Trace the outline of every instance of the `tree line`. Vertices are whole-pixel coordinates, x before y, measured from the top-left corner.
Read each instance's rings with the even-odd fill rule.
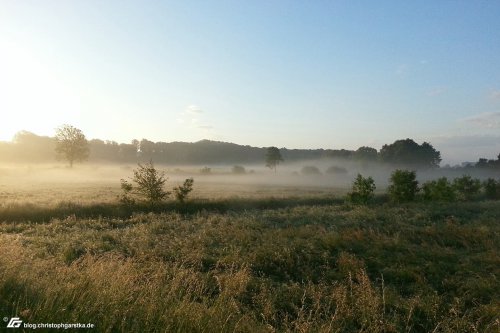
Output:
[[[87,159],[91,162],[120,163],[143,163],[152,160],[156,163],[175,165],[189,164],[194,165],[233,164],[261,164],[264,159],[268,167],[276,171],[277,164],[281,161],[291,162],[304,160],[329,159],[339,159],[364,163],[385,163],[400,167],[410,167],[415,169],[438,168],[441,161],[441,154],[428,141],[420,144],[409,138],[400,140],[384,145],[379,151],[375,148],[364,146],[356,150],[336,149],[292,149],[272,147],[263,148],[224,142],[205,140],[192,143],[184,142],[154,142],[146,139],[138,140],[133,140],[129,143],[118,143],[114,141],[106,141],[98,139],[87,140],[81,130],[69,125],[64,125],[56,129],[55,137],[39,136],[31,132],[23,131],[16,134],[12,142],[0,142],[0,159],[4,162],[52,162],[57,155],[65,158],[71,166],[74,162]],[[481,159],[474,165],[481,168],[500,169],[500,153],[497,159]]]

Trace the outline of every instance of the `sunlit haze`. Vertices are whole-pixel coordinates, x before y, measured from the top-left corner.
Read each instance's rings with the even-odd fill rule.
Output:
[[[494,158],[500,151],[500,1],[245,1],[1,1],[0,7],[0,140],[10,140],[20,129],[52,137],[57,126],[66,123],[79,127],[88,137],[123,142],[145,138],[155,141],[195,141],[206,139],[256,146],[351,149],[366,145],[379,149],[383,144],[406,138],[430,142],[441,152],[444,162],[476,161],[480,157]]]

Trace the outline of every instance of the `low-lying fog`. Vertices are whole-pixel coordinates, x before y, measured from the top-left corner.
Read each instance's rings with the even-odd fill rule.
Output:
[[[396,168],[386,166],[376,163],[366,163],[338,160],[310,160],[293,163],[283,163],[277,167],[277,172],[262,165],[245,165],[235,166],[231,165],[181,166],[155,165],[157,169],[164,171],[169,179],[169,183],[174,184],[180,182],[186,178],[193,177],[196,184],[216,185],[233,184],[243,186],[252,186],[309,187],[345,189],[349,188],[357,174],[373,177],[378,189],[384,189],[387,185],[391,172]],[[105,183],[111,186],[115,183],[118,188],[120,179],[132,177],[134,168],[138,165],[100,164],[76,164],[72,169],[62,164],[30,165],[17,165],[13,164],[0,166],[0,186],[29,186],[33,184],[66,184],[83,183],[90,184]],[[421,182],[445,176],[449,178],[453,178],[468,174],[475,178],[499,177],[491,172],[473,168],[463,169],[437,169],[417,171],[417,178]]]

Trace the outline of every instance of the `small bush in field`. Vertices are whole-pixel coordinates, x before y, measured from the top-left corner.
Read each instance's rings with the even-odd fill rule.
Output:
[[[131,198],[133,187],[133,185],[125,179],[121,179],[120,182],[120,186],[122,190],[122,194],[119,197],[120,202],[128,206],[135,204],[135,200],[132,196]]]
[[[422,188],[423,194],[424,199],[430,201],[451,201],[455,200],[456,196],[455,194],[455,190],[453,186],[446,177],[442,177],[436,180],[430,181],[423,184]]]
[[[488,179],[484,181],[482,185],[484,189],[486,197],[493,200],[498,199],[500,198],[500,181],[496,181],[496,180],[492,178],[488,178]]]
[[[326,171],[327,174],[347,174],[348,172],[346,168],[337,166],[334,165],[334,166],[329,167]]]
[[[135,184],[136,182],[135,190],[137,194],[141,196],[152,205],[156,205],[168,197],[170,193],[164,190],[164,186],[167,180],[165,173],[156,169],[151,161],[146,165],[138,164],[139,168],[133,170],[134,175],[132,179]]]
[[[211,168],[207,167],[203,167],[205,168],[200,169],[200,173],[206,175],[207,175],[211,173]]]
[[[183,185],[174,188],[174,194],[176,198],[179,202],[184,203],[185,200],[189,194],[193,189],[193,185],[194,181],[193,178],[189,178],[184,181]]]
[[[390,180],[391,185],[387,188],[390,196],[393,201],[398,202],[404,202],[413,201],[418,191],[418,182],[416,179],[416,172],[408,170],[398,170],[400,169],[394,171],[391,175]]]
[[[376,188],[373,178],[369,177],[365,178],[360,174],[358,174],[353,184],[352,191],[348,194],[348,198],[351,202],[365,204],[369,202],[374,196],[374,192]]]
[[[320,175],[321,173],[319,169],[315,166],[305,166],[301,169],[301,173],[304,175]]]
[[[239,165],[235,165],[234,167],[233,165],[232,172],[234,174],[245,174],[246,172],[246,171],[244,167]]]
[[[469,200],[480,192],[481,186],[480,180],[471,178],[471,176],[467,175],[463,175],[462,177],[456,178],[453,182],[453,186],[459,196],[461,200]]]

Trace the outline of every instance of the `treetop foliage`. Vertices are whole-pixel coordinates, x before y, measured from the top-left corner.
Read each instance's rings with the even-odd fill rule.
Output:
[[[55,138],[56,142],[56,152],[59,156],[63,156],[69,163],[72,168],[74,161],[83,161],[87,159],[89,155],[89,146],[84,134],[83,134],[81,130],[74,127],[66,124],[56,129],[56,134]]]
[[[384,145],[380,151],[380,157],[381,161],[403,166],[410,166],[418,168],[433,168],[438,167],[441,160],[440,152],[434,149],[432,145],[426,142],[420,145],[410,139],[406,139],[404,140],[398,140],[389,145]]]
[[[267,147],[266,158],[266,167],[273,169],[276,173],[277,164],[278,166],[281,161],[285,161],[281,155],[280,150],[276,147],[269,147],[268,149]]]
[[[498,154],[497,159],[492,159],[480,158],[478,161],[475,166],[478,168],[487,169],[495,169],[500,170],[500,154]]]
[[[355,160],[368,161],[376,161],[378,157],[378,153],[376,149],[375,148],[363,146],[359,148],[354,152],[353,156]]]

